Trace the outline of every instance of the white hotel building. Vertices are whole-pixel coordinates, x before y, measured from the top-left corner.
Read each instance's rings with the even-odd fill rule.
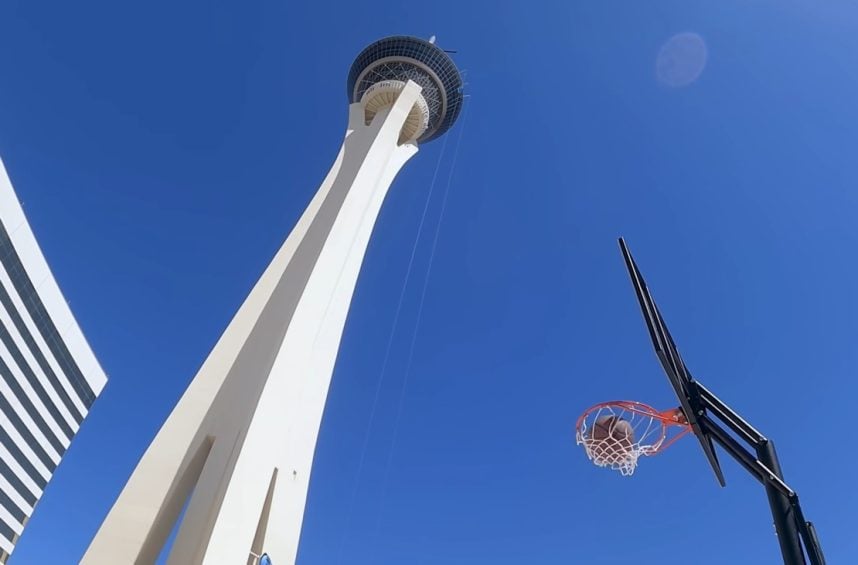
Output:
[[[106,377],[76,322],[39,248],[3,166],[0,160],[0,563],[6,562],[51,477],[95,399],[106,384]]]

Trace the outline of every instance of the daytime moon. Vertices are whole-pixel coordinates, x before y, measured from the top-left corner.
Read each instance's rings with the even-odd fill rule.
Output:
[[[699,78],[706,65],[707,59],[707,50],[705,42],[701,36],[692,32],[682,32],[673,36],[662,45],[658,54],[656,62],[656,72],[659,82],[670,87],[683,87],[689,85]]]

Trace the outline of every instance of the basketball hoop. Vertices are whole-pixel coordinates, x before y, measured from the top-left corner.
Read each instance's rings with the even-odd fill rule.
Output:
[[[680,408],[664,411],[660,411],[647,405],[633,401],[610,401],[597,404],[587,409],[579,418],[576,425],[576,443],[583,446],[588,457],[598,467],[608,467],[626,476],[633,475],[640,456],[650,456],[661,452],[691,430]]]

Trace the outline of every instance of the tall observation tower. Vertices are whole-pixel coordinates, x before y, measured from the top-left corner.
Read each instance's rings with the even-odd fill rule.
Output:
[[[153,563],[186,506],[169,558],[170,565],[255,563],[257,555],[266,552],[276,565],[292,564],[296,558],[317,436],[348,310],[367,245],[384,198],[397,172],[418,150],[419,145],[444,134],[454,123],[462,107],[462,80],[449,56],[430,41],[402,36],[382,39],[365,48],[354,61],[348,76],[349,117],[344,143],[328,175],[292,231],[246,299],[136,467],[83,558],[84,564]]]

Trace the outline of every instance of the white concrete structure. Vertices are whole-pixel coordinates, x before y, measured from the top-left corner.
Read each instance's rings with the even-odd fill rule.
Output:
[[[173,565],[254,563],[264,550],[276,565],[295,563],[316,442],[343,329],[365,251],[384,198],[397,172],[418,150],[417,143],[441,134],[453,124],[461,103],[461,80],[446,53],[424,40],[400,37],[383,39],[367,48],[355,61],[349,83],[351,105],[346,138],[334,164],[306,211],[249,295],[138,464],[82,560],[87,565],[154,563],[187,504],[167,561]]]
[[[48,266],[25,217],[2,162],[0,160],[0,563],[6,562],[53,473],[107,379],[75,320]]]

